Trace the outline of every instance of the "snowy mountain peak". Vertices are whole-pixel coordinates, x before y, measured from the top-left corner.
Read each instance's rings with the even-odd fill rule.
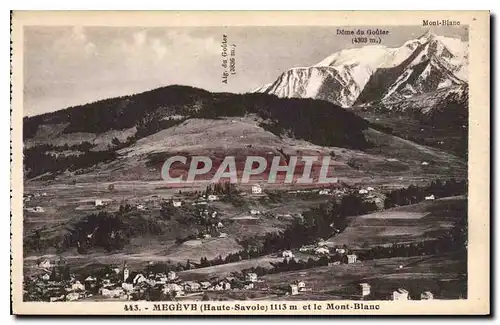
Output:
[[[327,100],[345,107],[375,101],[394,96],[404,98],[425,92],[434,91],[443,87],[467,83],[467,43],[455,38],[439,36],[429,31],[415,39],[407,41],[400,48],[391,48],[381,45],[371,45],[357,48],[345,49],[334,53],[311,67],[293,68],[285,72],[274,82],[255,90],[259,92],[271,93],[281,97],[315,98]]]

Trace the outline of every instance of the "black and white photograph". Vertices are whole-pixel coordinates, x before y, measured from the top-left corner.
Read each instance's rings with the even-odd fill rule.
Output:
[[[229,311],[241,314],[257,311],[294,313],[299,302],[322,302],[322,312],[374,312],[380,308],[374,301],[411,301],[434,300],[461,301],[469,300],[470,268],[470,150],[469,68],[471,31],[468,23],[457,19],[421,19],[419,24],[380,25],[328,25],[248,26],[234,25],[182,26],[28,25],[22,27],[22,187],[22,302],[63,303],[60,308],[83,302],[121,302],[121,312],[175,310],[176,303],[186,314],[202,307],[215,312]],[[190,302],[219,303],[188,306]]]

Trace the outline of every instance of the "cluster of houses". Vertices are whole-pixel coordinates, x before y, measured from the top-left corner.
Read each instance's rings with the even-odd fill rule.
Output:
[[[131,300],[136,296],[140,297],[147,291],[151,289],[155,289],[175,297],[181,297],[201,294],[207,291],[222,291],[235,290],[232,286],[236,281],[239,285],[237,287],[245,290],[254,289],[257,282],[258,278],[256,273],[247,273],[244,279],[238,279],[230,276],[222,279],[216,278],[200,281],[184,281],[180,279],[174,271],[152,273],[145,275],[139,272],[131,272],[125,264],[122,268],[118,267],[112,268],[113,272],[103,277],[99,277],[92,275],[87,276],[83,281],[79,281],[72,275],[70,280],[62,281],[54,281],[47,271],[34,281],[39,290],[43,292],[44,299],[52,302],[57,301],[74,301],[97,296],[110,299]],[[47,270],[54,266],[48,259],[38,263],[38,267]]]
[[[29,193],[25,192],[23,195],[23,204],[24,206],[27,202],[31,202],[34,199],[43,197],[47,196],[47,192],[43,192]],[[27,207],[25,205],[24,209],[28,212],[35,213],[42,213],[46,211],[43,207],[39,206]]]
[[[403,288],[398,288],[391,293],[389,297],[384,297],[393,300],[411,300],[409,291]],[[361,299],[365,299],[372,296],[377,296],[377,293],[373,293],[371,289],[371,285],[367,283],[359,283],[359,295]],[[420,293],[420,300],[430,300],[434,299],[434,294],[430,291],[424,291]]]

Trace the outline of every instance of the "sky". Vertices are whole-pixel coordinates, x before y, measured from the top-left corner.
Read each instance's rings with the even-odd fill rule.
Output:
[[[129,95],[172,84],[190,85],[212,91],[243,93],[248,92],[273,81],[284,71],[293,67],[314,65],[333,53],[345,49],[361,46],[352,44],[352,36],[337,35],[337,29],[353,29],[353,27],[314,26],[218,27],[87,27],[83,26],[49,27],[32,26],[24,28],[24,116],[31,116],[116,96]],[[389,34],[382,37],[382,45],[389,47],[400,47],[406,40],[418,38],[430,28],[410,26],[387,27],[377,26],[376,28],[388,30]],[[235,49],[235,75],[229,75],[227,83],[223,83],[222,46],[223,35],[227,35],[228,55],[231,48]],[[440,27],[431,29],[434,34],[468,40],[467,27]],[[368,26],[356,29],[375,29]]]

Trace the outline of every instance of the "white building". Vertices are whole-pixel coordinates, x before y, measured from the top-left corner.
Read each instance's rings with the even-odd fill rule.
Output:
[[[175,201],[175,199],[172,203],[174,207],[180,207],[182,206],[182,202],[180,201]]]
[[[38,267],[43,268],[51,268],[53,266],[51,262],[49,261],[51,260],[46,259],[42,261],[38,264]]]
[[[77,281],[71,285],[71,290],[74,291],[83,291],[85,290],[85,286],[81,283],[78,281]]]
[[[251,209],[250,212],[251,215],[257,215],[261,213],[259,210],[255,209]]]
[[[393,300],[409,300],[409,292],[406,290],[402,288],[399,288],[399,289],[393,292]]]
[[[188,292],[195,292],[200,290],[201,286],[199,283],[192,281],[186,281],[188,282],[184,282],[184,290]]]
[[[429,164],[429,163],[425,161],[424,161],[420,164],[424,166],[430,165]]]
[[[339,254],[344,254],[346,253],[346,249],[342,248],[338,248],[334,251]]]
[[[247,273],[245,277],[246,281],[252,282],[256,282],[258,277],[256,273]]]
[[[133,284],[136,285],[141,283],[147,281],[146,277],[145,276],[141,274],[137,274],[134,278],[133,280]]]
[[[228,236],[228,234],[223,232],[222,231],[219,235],[219,238],[227,238]]]
[[[357,192],[360,194],[368,194],[368,190],[364,189],[361,189]]]
[[[124,282],[122,284],[122,288],[126,291],[133,291],[134,289],[134,287],[132,283],[128,283]]]
[[[321,195],[328,195],[330,194],[330,190],[328,189],[323,189],[319,191],[318,194]]]
[[[284,252],[283,250],[282,257],[285,258],[293,258],[294,256],[293,252],[290,250],[285,250]]]
[[[252,194],[260,194],[262,193],[262,189],[260,185],[258,184],[253,184],[251,188]]]
[[[319,248],[315,249],[315,254],[318,255],[325,255],[329,254],[329,249],[325,247],[317,247]]]
[[[215,195],[208,195],[207,200],[210,201],[214,201],[218,199],[219,198]]]
[[[353,254],[349,254],[351,255],[347,255],[347,264],[352,264],[357,262],[357,255]]]
[[[100,207],[105,205],[104,204],[103,200],[100,199],[96,199],[95,202],[94,201],[96,207]]]
[[[433,195],[429,195],[431,196],[425,196],[425,200],[435,200],[435,196]]]
[[[372,187],[367,187],[366,190],[369,191],[374,191],[374,188]]]
[[[176,295],[177,296],[184,295],[184,289],[181,285],[174,283],[169,283],[163,287],[163,292],[166,293],[175,293]]]
[[[291,296],[292,295],[298,295],[299,291],[298,286],[295,284],[290,284],[289,288]]]
[[[167,279],[170,281],[175,280],[177,277],[176,273],[173,271],[169,271],[167,274]]]
[[[424,291],[426,292],[422,292],[420,298],[422,300],[433,300],[434,298],[433,293],[429,291]]]
[[[66,301],[75,301],[79,299],[80,298],[80,294],[75,292],[71,292],[66,295]]]
[[[361,288],[361,296],[364,297],[370,295],[371,290],[371,286],[367,283],[360,283],[359,285]]]

